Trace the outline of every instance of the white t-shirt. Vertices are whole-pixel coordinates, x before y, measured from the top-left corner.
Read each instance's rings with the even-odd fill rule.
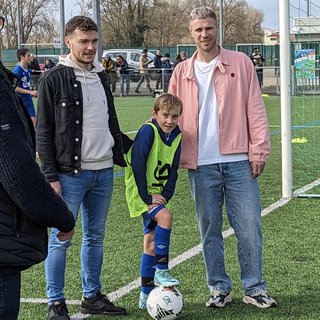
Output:
[[[199,132],[198,165],[205,165],[219,163],[240,161],[248,159],[248,154],[238,154],[222,155],[219,150],[219,124],[218,117],[219,109],[213,78],[213,71],[217,63],[219,57],[217,57],[208,63],[195,60],[195,74],[199,90],[198,94],[199,114]]]

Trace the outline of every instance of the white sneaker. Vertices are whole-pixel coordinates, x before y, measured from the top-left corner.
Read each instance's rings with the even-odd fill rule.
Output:
[[[211,295],[209,299],[206,303],[206,306],[209,307],[223,307],[228,303],[232,301],[231,295],[230,293],[226,293],[222,291],[221,291],[216,290],[211,292]]]
[[[251,295],[245,295],[243,298],[243,302],[246,304],[251,304],[256,306],[259,308],[266,308],[273,307],[277,306],[277,302],[265,292],[259,292],[259,293]]]

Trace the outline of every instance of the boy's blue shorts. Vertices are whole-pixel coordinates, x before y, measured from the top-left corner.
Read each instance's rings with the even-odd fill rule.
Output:
[[[158,205],[152,209],[142,214],[143,220],[144,231],[144,235],[148,234],[149,233],[154,230],[157,224],[157,223],[154,219],[154,218],[158,212],[164,208],[165,208],[165,205]]]
[[[27,109],[30,116],[31,117],[36,117],[36,113],[34,105],[31,96],[30,99],[23,99],[23,102],[26,108]]]

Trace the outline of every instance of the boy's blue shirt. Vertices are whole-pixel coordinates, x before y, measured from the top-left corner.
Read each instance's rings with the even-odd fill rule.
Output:
[[[154,141],[154,129],[149,125],[145,125],[138,131],[132,147],[132,156],[131,163],[139,194],[142,200],[147,204],[152,204],[152,196],[148,194],[146,176],[146,167],[148,156]],[[162,191],[161,195],[165,198],[167,202],[171,199],[174,193],[176,182],[177,180],[181,149],[181,142],[175,153],[173,162],[169,174],[168,180]],[[161,129],[155,119],[152,119],[152,123],[156,126],[162,140],[166,145],[171,146],[173,140],[182,132],[178,126],[166,138],[166,134]]]

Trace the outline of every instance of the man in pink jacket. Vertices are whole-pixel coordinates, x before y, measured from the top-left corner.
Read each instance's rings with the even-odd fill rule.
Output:
[[[257,177],[262,174],[270,149],[268,125],[267,117],[256,73],[252,63],[245,54],[224,49],[217,44],[217,40],[219,29],[216,16],[213,10],[207,7],[198,7],[191,12],[190,29],[191,35],[198,49],[192,57],[176,66],[170,81],[169,92],[177,96],[183,101],[184,111],[178,122],[183,135],[180,167],[189,169],[189,179],[192,193],[195,203],[202,243],[210,297],[206,303],[207,307],[224,307],[231,299],[232,282],[225,268],[222,229],[222,208],[225,200],[229,222],[235,231],[237,239],[238,256],[244,293],[243,302],[261,308],[275,307],[277,302],[266,293],[266,283],[262,278],[262,246],[261,223],[261,205]]]

